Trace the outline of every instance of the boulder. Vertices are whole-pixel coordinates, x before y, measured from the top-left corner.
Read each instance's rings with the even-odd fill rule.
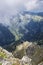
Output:
[[[33,64],[31,65],[37,65],[41,62],[43,61],[43,46],[39,46],[35,44],[30,45],[26,50],[26,53],[28,57],[32,59],[31,63]]]
[[[31,59],[27,56],[23,56],[23,58],[21,60],[22,63],[20,64],[27,65],[31,65]]]
[[[23,43],[17,46],[16,45],[16,50],[14,51],[13,52],[14,57],[17,58],[21,59],[22,57],[26,55],[26,50],[28,47],[29,46],[33,43],[31,42],[26,41],[26,42]]]

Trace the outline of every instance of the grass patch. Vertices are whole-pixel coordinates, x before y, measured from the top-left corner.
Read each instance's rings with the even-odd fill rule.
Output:
[[[4,52],[0,52],[0,57],[5,58],[7,58],[6,54]]]

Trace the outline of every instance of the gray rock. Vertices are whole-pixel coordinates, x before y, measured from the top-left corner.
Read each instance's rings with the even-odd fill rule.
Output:
[[[8,61],[3,61],[2,65],[13,65]]]
[[[27,57],[29,56],[23,56],[23,58],[21,60],[23,65],[27,64],[25,65],[31,65],[31,59]]]
[[[43,61],[43,47],[33,44],[31,45],[26,49],[26,53],[28,57],[32,59],[31,63],[33,64],[31,65],[37,65],[41,62]]]

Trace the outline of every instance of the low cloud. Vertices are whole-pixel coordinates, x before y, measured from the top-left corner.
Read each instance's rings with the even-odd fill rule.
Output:
[[[27,10],[30,11],[37,11],[35,12],[39,11],[39,12],[43,11],[43,0],[29,0],[27,4],[26,2],[26,6],[25,4]]]
[[[9,20],[12,15],[15,15],[19,12],[21,12],[25,10],[30,11],[36,12],[40,11],[38,12],[43,12],[43,0],[0,0],[0,24],[2,21],[5,25],[6,22],[6,24],[9,23]]]
[[[43,0],[0,0],[0,14],[1,12],[5,14],[5,13],[9,14],[13,14],[19,12],[17,11],[22,11],[26,10],[31,11],[43,11]]]

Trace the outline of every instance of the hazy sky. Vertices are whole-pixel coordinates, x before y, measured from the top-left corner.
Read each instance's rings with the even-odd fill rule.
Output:
[[[7,11],[9,14],[14,12],[15,10],[15,12],[20,11],[28,10],[29,11],[43,11],[43,0],[0,0],[0,12],[4,13],[2,12],[6,13]]]
[[[36,12],[40,11],[38,12],[43,12],[43,0],[0,0],[0,22],[4,23],[5,25],[5,23],[8,24],[9,24],[9,17],[12,17],[10,16],[17,14],[15,13],[21,12],[25,10],[30,11]]]

